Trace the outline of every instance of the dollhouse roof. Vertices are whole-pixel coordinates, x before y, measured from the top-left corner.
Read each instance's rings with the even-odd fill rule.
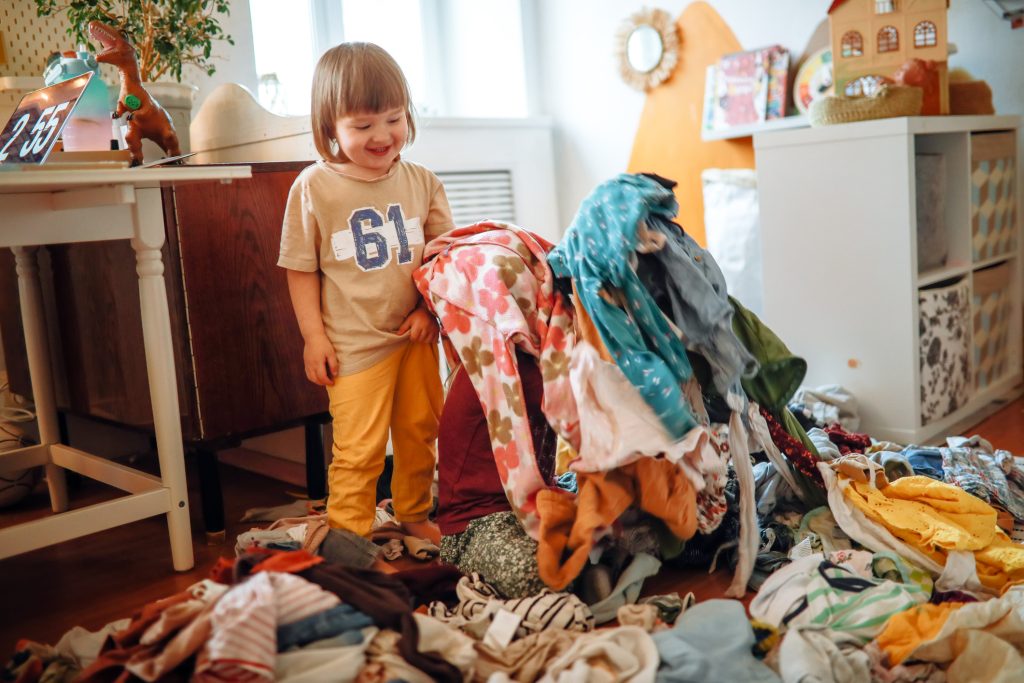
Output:
[[[835,9],[844,4],[849,0],[833,0],[827,12],[830,15]],[[949,4],[949,0],[946,0],[946,5],[948,9]]]

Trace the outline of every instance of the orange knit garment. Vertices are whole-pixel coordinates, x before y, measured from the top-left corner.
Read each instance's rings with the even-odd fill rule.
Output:
[[[673,534],[682,539],[690,539],[696,531],[696,494],[683,472],[676,464],[663,459],[644,458],[611,471],[595,473],[577,473],[578,495],[574,498],[558,491],[544,490],[538,492],[536,499],[537,511],[540,522],[537,557],[540,578],[553,590],[561,591],[582,572],[594,543],[595,534],[613,523],[632,505],[662,520]]]
[[[890,668],[900,664],[922,643],[933,639],[940,631],[952,612],[962,607],[964,603],[943,603],[938,605],[928,604],[919,605],[893,615],[886,623],[882,632],[877,636],[876,641],[881,649],[888,655]]]

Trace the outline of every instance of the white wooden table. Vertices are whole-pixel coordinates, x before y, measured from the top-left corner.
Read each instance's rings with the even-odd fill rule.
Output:
[[[16,257],[22,319],[41,444],[0,453],[0,473],[44,465],[54,515],[0,530],[0,559],[157,515],[166,513],[174,568],[184,572],[194,566],[176,379],[161,251],[165,238],[160,187],[187,182],[225,182],[252,177],[248,166],[146,168],[142,169],[32,170],[0,171],[0,247],[11,247]],[[161,476],[154,476],[59,443],[58,419],[36,254],[41,245],[131,239],[137,262],[145,352]],[[122,490],[128,494],[113,500],[69,511],[64,468]]]

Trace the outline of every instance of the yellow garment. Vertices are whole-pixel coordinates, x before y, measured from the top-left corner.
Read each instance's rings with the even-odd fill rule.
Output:
[[[867,483],[851,479],[843,491],[848,500],[870,520],[888,529],[894,536],[928,556],[941,565],[945,565],[947,554],[952,551],[974,551],[979,581],[988,588],[1000,590],[1007,582],[1024,580],[1024,546],[1013,543],[996,525],[997,511],[980,499],[955,486],[921,476],[902,477],[890,484],[880,477],[877,489]]]
[[[558,437],[556,451],[556,458],[555,475],[560,476],[569,471],[571,462],[579,456],[569,443],[560,437]]]
[[[328,472],[329,491],[327,513],[330,527],[346,529],[362,536],[369,536],[374,518],[377,480],[383,470],[389,429],[394,449],[394,470],[391,486],[396,517],[401,523],[426,520],[432,504],[432,487],[436,456],[436,442],[443,399],[437,345],[408,342],[405,347],[364,371],[335,378],[334,385],[327,387],[333,424],[333,457]]]
[[[889,656],[889,666],[893,667],[901,663],[923,642],[929,641],[937,636],[952,612],[961,607],[964,603],[943,603],[938,605],[928,604],[918,605],[905,611],[894,614],[886,623],[884,629],[876,638],[877,645]]]

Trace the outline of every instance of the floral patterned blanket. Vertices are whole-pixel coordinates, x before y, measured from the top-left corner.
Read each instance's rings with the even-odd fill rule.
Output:
[[[516,225],[496,222],[483,222],[449,232],[427,245],[423,265],[413,274],[416,285],[436,316],[467,371],[487,416],[489,434],[497,468],[510,503],[528,533],[536,539],[539,525],[535,500],[537,492],[548,487],[540,473],[525,409],[515,353],[516,347],[539,360],[544,383],[543,410],[554,430],[575,449],[579,448],[578,413],[569,378],[569,359],[576,342],[573,305],[556,286],[545,255],[553,246],[544,239]]]

